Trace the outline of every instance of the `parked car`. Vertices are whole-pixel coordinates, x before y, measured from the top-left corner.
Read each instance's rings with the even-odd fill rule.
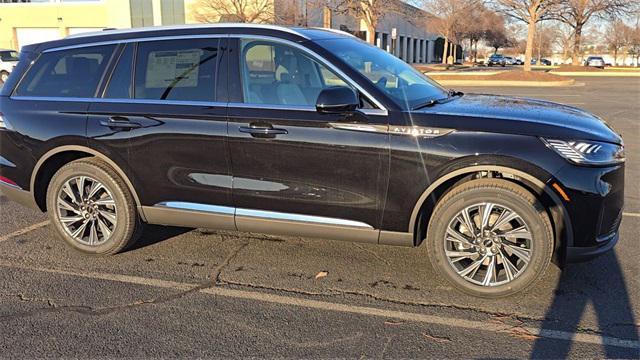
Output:
[[[6,82],[10,74],[15,66],[18,62],[19,55],[16,51],[5,49],[0,49],[0,83]]]
[[[495,65],[504,67],[507,63],[506,59],[503,55],[499,54],[494,54],[489,57],[489,58],[487,62],[487,66],[491,66],[490,67]]]
[[[425,254],[439,275],[463,292],[482,297],[500,297],[523,291],[543,276],[553,258],[559,264],[588,259],[611,250],[617,242],[624,197],[624,150],[622,138],[597,116],[575,108],[531,99],[469,94],[447,90],[392,55],[350,35],[334,31],[247,24],[214,24],[197,26],[107,31],[25,46],[15,73],[0,91],[0,188],[8,198],[49,214],[51,229],[73,248],[91,254],[115,254],[132,245],[140,237],[144,224],[201,227],[347,240],[379,244],[426,247]]]
[[[603,58],[599,56],[588,56],[584,63],[584,66],[588,66],[592,67],[603,68],[605,67],[605,62]]]
[[[524,61],[522,59],[516,58],[515,59],[515,65],[524,65]]]
[[[504,57],[506,65],[516,65],[516,61],[517,62],[515,58],[507,56]]]
[[[542,58],[541,60],[540,58],[540,65],[547,66],[551,66],[552,64],[552,62],[550,60]],[[537,63],[537,58],[536,60],[535,58],[531,60],[531,64],[534,65],[538,64]]]

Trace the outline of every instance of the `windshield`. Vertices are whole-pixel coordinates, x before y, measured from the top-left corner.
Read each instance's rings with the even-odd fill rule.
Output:
[[[410,109],[429,101],[448,97],[447,91],[435,82],[403,61],[381,49],[359,40],[358,39],[334,39],[318,40],[317,44],[331,52],[367,78],[377,87],[387,94],[403,108]]]
[[[18,61],[19,55],[18,57],[18,52],[14,51],[0,51],[0,60],[5,61]]]

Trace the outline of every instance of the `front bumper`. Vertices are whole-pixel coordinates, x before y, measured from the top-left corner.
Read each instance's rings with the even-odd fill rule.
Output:
[[[619,232],[616,231],[607,237],[598,239],[599,244],[597,246],[589,247],[567,247],[566,252],[566,262],[571,263],[582,262],[590,260],[603,254],[613,249],[617,243],[619,239]]]
[[[572,236],[566,245],[565,262],[577,262],[589,260],[612,249],[618,241],[624,203],[624,164],[615,166],[607,167],[584,167],[570,165],[564,168],[555,176],[558,181],[568,196],[569,201],[563,202],[571,224]]]

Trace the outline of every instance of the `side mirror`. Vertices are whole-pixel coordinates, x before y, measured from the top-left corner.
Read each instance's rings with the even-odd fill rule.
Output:
[[[333,86],[322,90],[318,97],[316,104],[316,109],[319,113],[330,114],[344,114],[354,112],[360,104],[358,96],[354,90],[348,87],[340,86]]]

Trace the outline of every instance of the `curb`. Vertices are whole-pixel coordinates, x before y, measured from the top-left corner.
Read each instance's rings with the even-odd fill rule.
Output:
[[[551,71],[548,73],[563,76],[573,76],[596,77],[640,77],[640,71],[618,71],[588,72],[567,72],[555,71]]]
[[[491,87],[565,87],[574,85],[575,81],[574,79],[558,81],[548,81],[544,82],[536,81],[511,81],[489,80],[443,80],[433,79],[441,85],[446,86],[468,86]]]

